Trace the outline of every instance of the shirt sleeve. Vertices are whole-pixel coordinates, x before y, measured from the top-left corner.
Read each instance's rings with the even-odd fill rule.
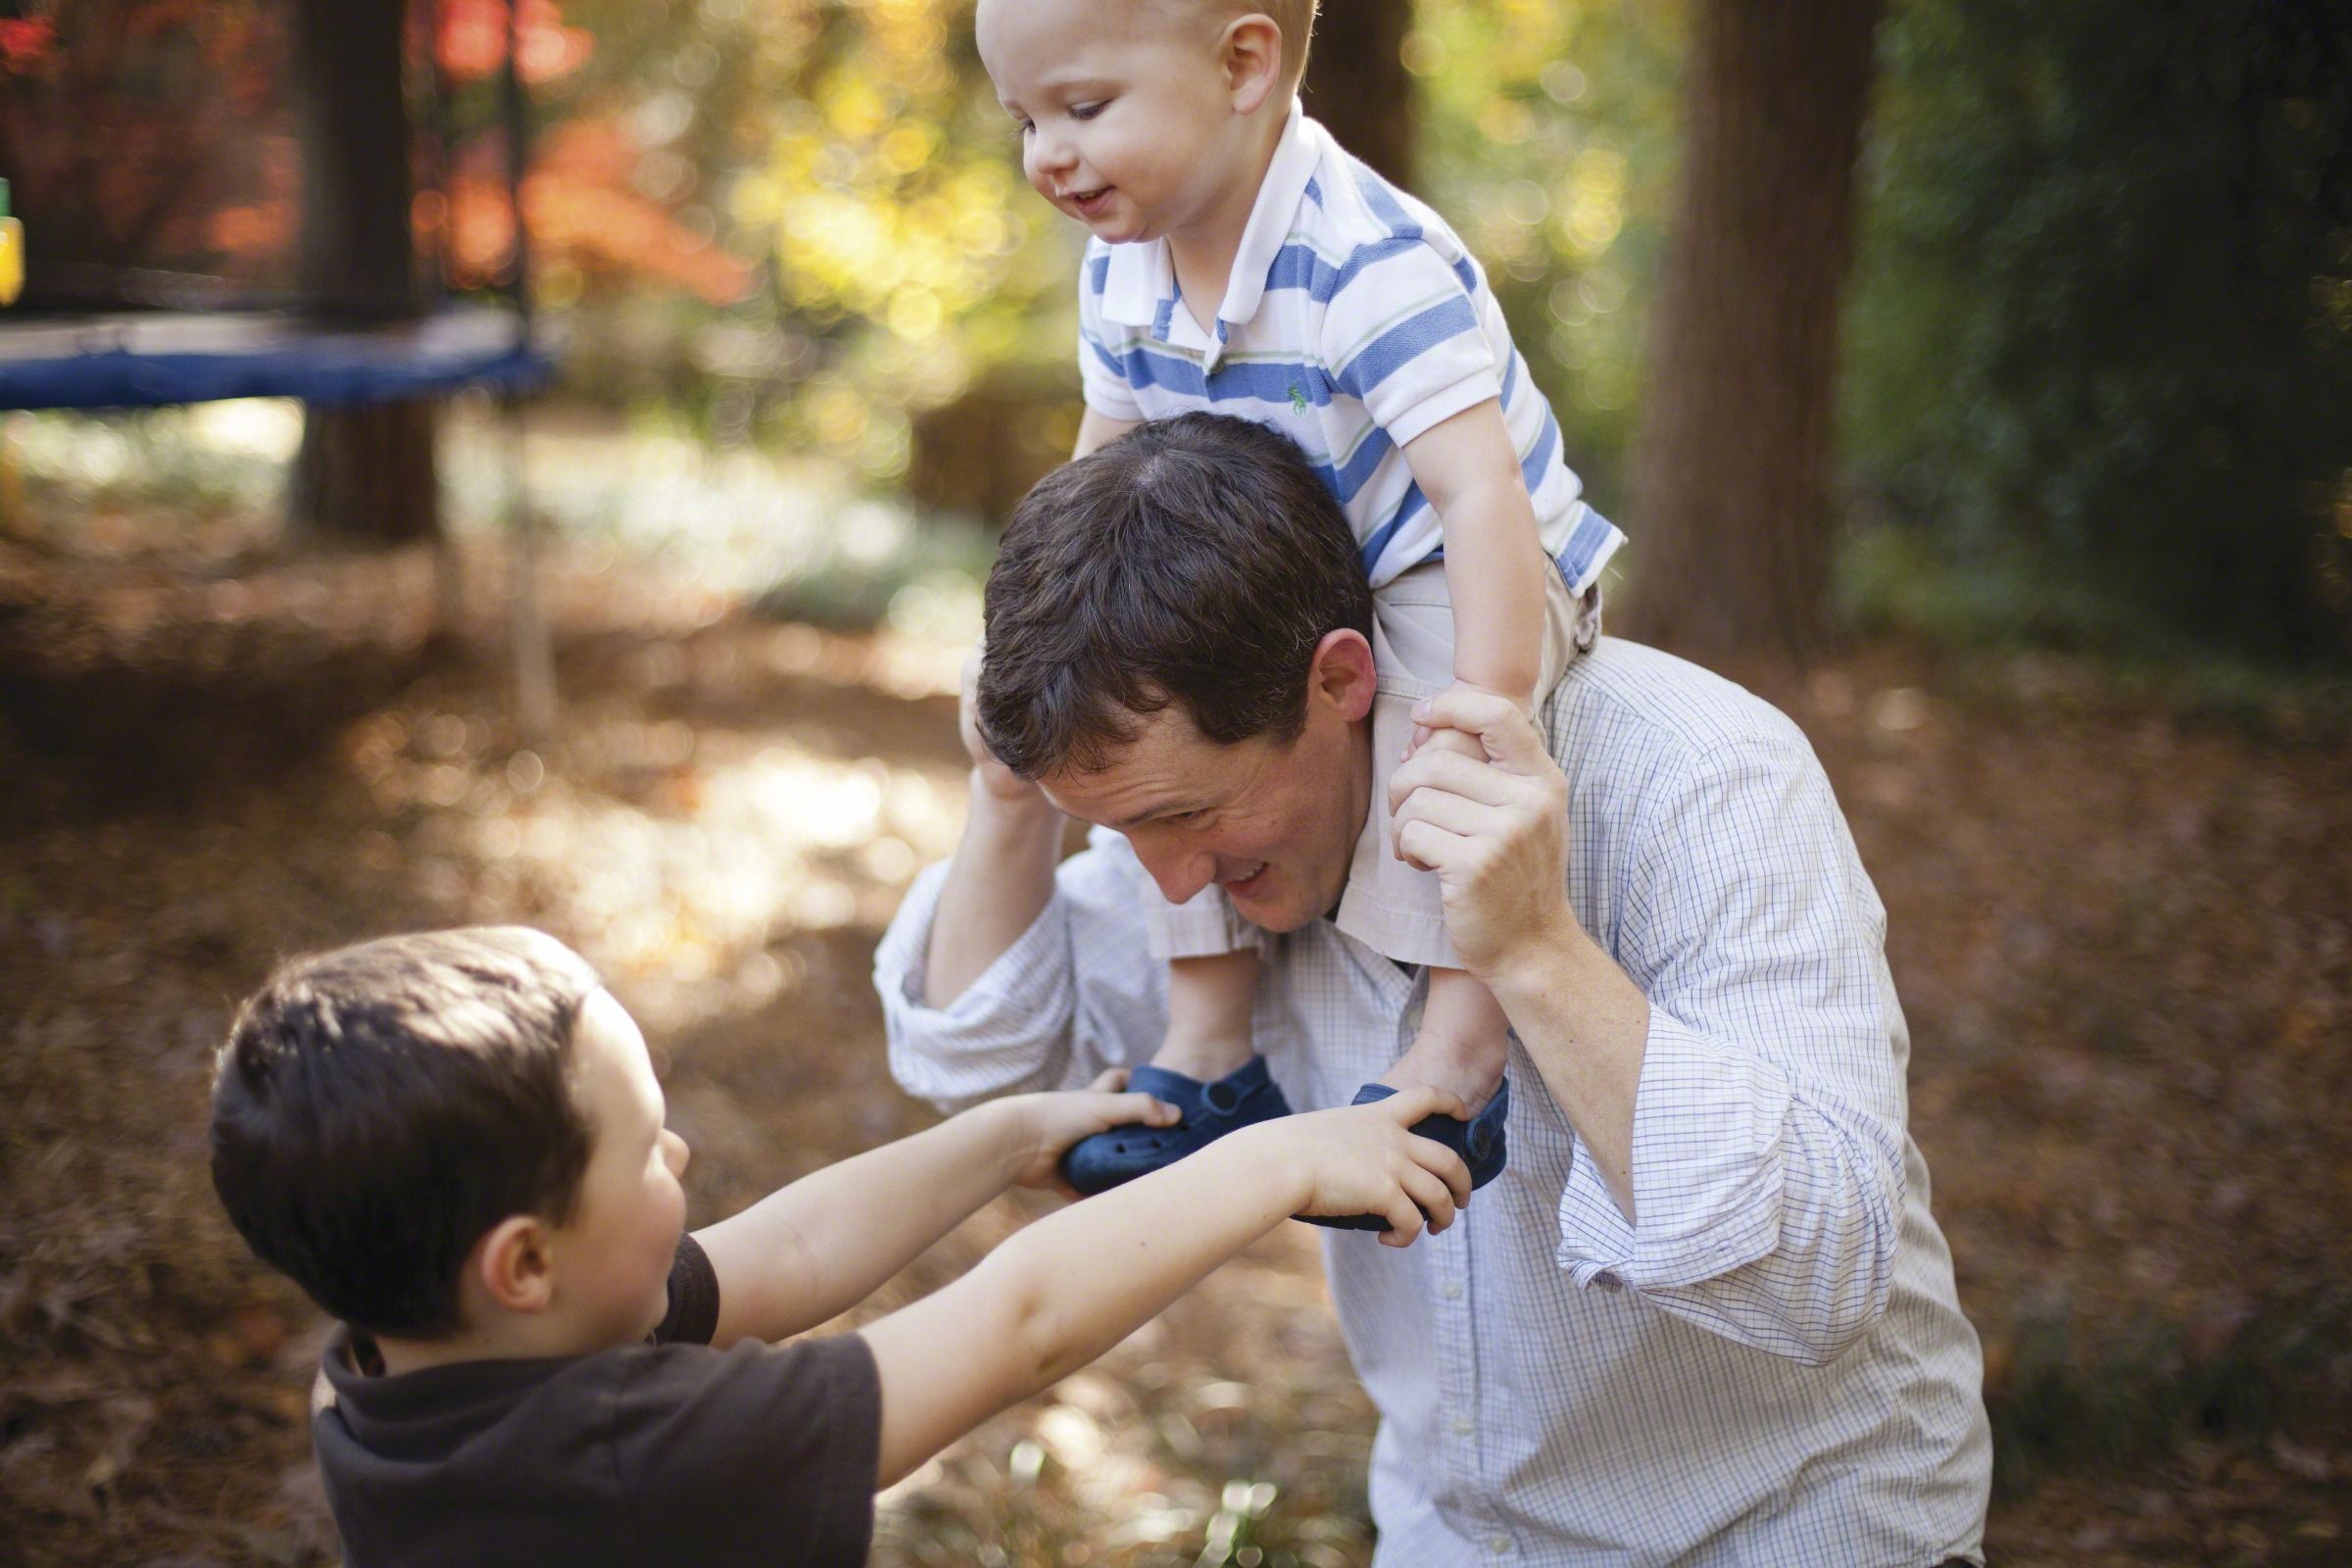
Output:
[[[666,1313],[650,1338],[653,1344],[709,1345],[715,1333],[719,1312],[719,1287],[714,1268],[702,1246],[691,1233],[681,1235],[667,1286],[668,1301]]]
[[[1084,399],[1088,407],[1107,417],[1127,421],[1142,421],[1146,416],[1134,396],[1123,361],[1108,343],[1101,306],[1109,261],[1107,248],[1099,241],[1090,241],[1079,270],[1078,289],[1079,322],[1078,360]]]
[[[1343,270],[1344,280],[1327,307],[1322,329],[1322,357],[1339,390],[1362,403],[1374,421],[1399,448],[1459,412],[1501,397],[1503,368],[1483,319],[1472,264],[1466,256],[1448,257],[1426,237],[1364,247]]]
[[[880,1390],[875,1361],[861,1337],[846,1335],[773,1346],[749,1341],[725,1352],[688,1346],[650,1347],[616,1357],[611,1413],[612,1462],[627,1517],[635,1524],[645,1561],[699,1562],[771,1561],[838,1568],[864,1563],[870,1544],[879,1458]]]
[[[1819,762],[1792,725],[1783,737],[1741,742],[1693,761],[1663,794],[1632,861],[1617,957],[1650,1001],[1650,1026],[1636,1100],[1632,1144],[1635,1222],[1623,1219],[1581,1142],[1560,1203],[1560,1264],[1580,1286],[1611,1278],[1672,1313],[1753,1348],[1818,1366],[1834,1359],[1880,1316],[1889,1297],[1905,1186],[1904,1027],[1884,955],[1885,916]]]
[[[904,1090],[950,1111],[1004,1093],[1081,1087],[1106,1068],[1145,1061],[1166,1034],[1165,966],[1151,960],[1140,868],[1121,836],[1098,828],[1085,851],[1061,862],[1049,904],[1025,933],[947,1007],[931,1006],[923,991],[929,942],[949,865],[926,867],[911,887],[876,950],[875,983],[883,1004],[890,1067]]]

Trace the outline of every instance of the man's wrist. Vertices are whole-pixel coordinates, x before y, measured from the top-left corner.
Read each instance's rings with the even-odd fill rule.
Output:
[[[1480,977],[1509,1015],[1544,998],[1577,986],[1586,966],[1594,960],[1611,963],[1563,903],[1553,918],[1530,932]]]

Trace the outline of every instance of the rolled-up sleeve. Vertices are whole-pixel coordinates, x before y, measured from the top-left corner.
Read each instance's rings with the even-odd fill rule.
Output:
[[[1747,740],[1690,759],[1642,830],[1624,891],[1617,958],[1651,1003],[1632,1134],[1634,1223],[1623,1218],[1581,1144],[1560,1203],[1560,1264],[1579,1285],[1609,1277],[1676,1315],[1761,1350],[1817,1365],[1833,1360],[1881,1315],[1889,1295],[1904,1189],[1904,1028],[1884,956],[1885,915],[1817,760],[1792,725],[1783,737]]]
[[[1165,1035],[1165,967],[1151,960],[1142,900],[1124,841],[1099,831],[1089,848],[1060,864],[1052,899],[1026,932],[945,1008],[930,1005],[923,989],[928,949],[949,865],[938,863],[919,873],[876,950],[875,982],[883,1006],[891,1071],[906,1091],[950,1111],[1005,1093],[1081,1087],[1105,1068],[1147,1060]]]

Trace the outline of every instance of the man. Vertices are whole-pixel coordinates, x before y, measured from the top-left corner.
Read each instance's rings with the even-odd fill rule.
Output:
[[[1150,425],[1041,482],[1008,527],[991,584],[979,698],[999,762],[965,723],[976,760],[970,820],[954,860],[918,878],[876,959],[897,1076],[942,1105],[1090,1076],[1148,1054],[1165,1031],[1163,969],[1149,957],[1136,878],[1180,901],[1215,880],[1267,938],[1254,1039],[1294,1105],[1342,1104],[1411,1041],[1425,984],[1330,925],[1367,812],[1391,809],[1390,844],[1439,876],[1453,943],[1513,1022],[1507,1167],[1447,1234],[1398,1256],[1349,1234],[1326,1242],[1327,1268],[1352,1358],[1382,1415],[1369,1487],[1383,1565],[1628,1563],[1931,1565],[1979,1561],[1990,1460],[1978,1340],[1957,1307],[1948,1249],[1929,1210],[1927,1169],[1906,1129],[1907,1035],[1883,953],[1884,914],[1811,748],[1788,720],[1732,685],[1663,654],[1604,638],[1573,664],[1535,724],[1505,700],[1397,689],[1384,649],[1411,626],[1375,619],[1349,536],[1318,479],[1284,440],[1240,421],[1196,416]],[[1371,748],[1403,744],[1415,722],[1475,735],[1485,761],[1426,748],[1398,768],[1389,801],[1369,798]],[[1063,811],[1097,824],[1089,850],[1056,864]]]

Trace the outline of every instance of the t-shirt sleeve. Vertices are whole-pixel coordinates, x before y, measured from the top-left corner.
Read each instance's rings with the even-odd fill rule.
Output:
[[[668,1303],[665,1315],[650,1336],[653,1344],[710,1345],[716,1330],[719,1308],[719,1288],[714,1268],[699,1242],[689,1233],[681,1236],[667,1286]]]
[[[1362,403],[1373,420],[1399,448],[1454,415],[1502,395],[1502,368],[1483,318],[1470,260],[1448,256],[1427,239],[1394,248],[1369,247],[1344,270],[1353,275],[1331,299],[1322,324],[1322,356],[1339,390]]]
[[[870,1544],[879,1455],[880,1389],[874,1358],[860,1336],[850,1334],[770,1346],[749,1341],[723,1352],[679,1345],[631,1351],[620,1364],[612,1407],[613,1462],[627,1515],[640,1522],[649,1560],[684,1562],[772,1561],[811,1568],[848,1568],[865,1562]]]
[[[1080,265],[1078,282],[1079,329],[1078,356],[1083,394],[1088,407],[1106,417],[1126,421],[1141,421],[1145,416],[1127,375],[1125,364],[1106,338],[1102,303],[1109,263],[1108,249],[1097,242],[1090,244]]]

